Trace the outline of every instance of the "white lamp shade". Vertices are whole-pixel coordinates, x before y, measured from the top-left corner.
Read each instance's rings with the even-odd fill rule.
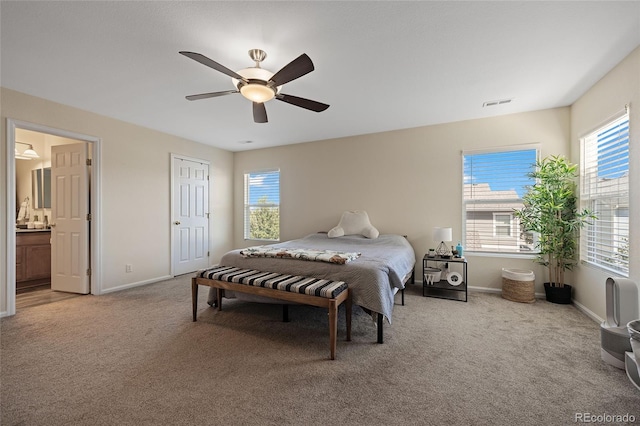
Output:
[[[452,241],[452,228],[451,228],[434,227],[433,236],[433,241],[439,242],[446,241]]]

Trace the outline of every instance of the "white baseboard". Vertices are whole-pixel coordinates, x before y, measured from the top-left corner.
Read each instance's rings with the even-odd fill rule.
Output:
[[[8,316],[8,313],[6,311],[2,311],[1,313],[0,311],[0,318]]]
[[[497,294],[501,294],[502,293],[502,289],[494,288],[478,287],[474,286],[470,286],[468,291],[480,292]],[[543,298],[542,299],[546,297],[544,293],[535,293],[535,298],[539,299]]]
[[[137,287],[162,281],[167,280],[174,277],[170,275],[165,275],[167,276],[163,276],[146,280],[141,281],[127,284],[115,287],[102,290],[101,294],[105,294],[119,291],[123,290]]]
[[[604,320],[597,315],[592,311],[590,310],[580,303],[572,299],[572,303],[576,306],[576,308],[582,312],[597,323],[599,324],[603,322]]]
[[[501,289],[493,288],[481,287],[473,286],[469,286],[468,289],[469,291],[478,292],[488,293],[499,294],[501,293]]]

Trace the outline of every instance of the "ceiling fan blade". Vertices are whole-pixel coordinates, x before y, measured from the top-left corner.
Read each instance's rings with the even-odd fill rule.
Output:
[[[222,96],[230,94],[239,93],[239,91],[235,90],[227,90],[229,91],[224,91],[205,93],[193,95],[186,96],[186,99],[191,101],[209,98]]]
[[[302,54],[281,69],[269,80],[274,83],[274,86],[279,86],[289,82],[298,78],[314,70],[314,66],[308,55]]]
[[[276,95],[276,99],[303,108],[313,111],[317,112],[321,112],[327,109],[330,105],[315,101],[307,99],[281,93]]]
[[[268,123],[266,109],[264,103],[261,103],[253,102],[253,112],[254,122],[259,123]]]
[[[244,77],[216,62],[205,56],[201,54],[192,52],[184,51],[180,51],[179,53],[196,61],[204,65],[214,69],[236,79],[246,81]]]

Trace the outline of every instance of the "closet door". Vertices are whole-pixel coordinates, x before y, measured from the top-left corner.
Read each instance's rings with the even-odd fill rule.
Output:
[[[175,157],[172,164],[173,181],[172,188],[172,261],[173,275],[179,275],[192,272],[209,266],[209,163],[194,161],[185,158]]]

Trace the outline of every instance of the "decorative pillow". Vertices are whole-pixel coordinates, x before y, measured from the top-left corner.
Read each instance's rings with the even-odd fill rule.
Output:
[[[371,225],[368,215],[365,211],[356,210],[354,211],[346,211],[343,213],[339,224],[328,232],[328,237],[331,238],[339,237],[345,235],[362,235],[373,240],[379,236],[379,232],[375,227]]]

